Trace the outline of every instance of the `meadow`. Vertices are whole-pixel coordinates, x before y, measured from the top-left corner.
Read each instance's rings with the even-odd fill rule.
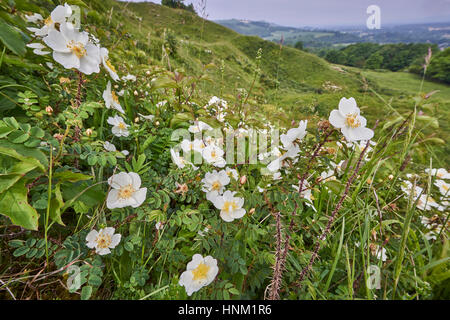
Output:
[[[421,300],[450,298],[450,285],[448,190],[450,87],[407,72],[373,71],[331,64],[312,54],[253,36],[244,36],[190,12],[149,3],[127,3],[110,0],[69,0],[14,0],[0,3],[0,258],[0,299],[289,299],[382,299]],[[255,141],[255,133],[269,141],[267,145]],[[433,57],[424,57],[424,73]]]

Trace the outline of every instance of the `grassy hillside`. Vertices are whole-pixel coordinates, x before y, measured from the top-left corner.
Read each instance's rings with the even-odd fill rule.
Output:
[[[251,36],[244,36],[210,21],[206,21],[195,15],[186,11],[173,9],[150,3],[132,3],[128,4],[118,3],[109,0],[104,2],[101,9],[92,1],[93,8],[109,11],[112,6],[117,17],[112,21],[120,21],[122,33],[126,30],[136,42],[136,47],[153,57],[149,62],[160,59],[161,35],[166,27],[173,31],[178,41],[178,51],[171,61],[172,66],[184,68],[188,72],[201,74],[203,65],[211,63],[215,65],[209,72],[212,82],[202,89],[215,95],[223,85],[223,92],[236,94],[236,88],[250,88],[255,67],[255,58],[259,48],[263,49],[261,64],[261,80],[257,83],[256,98],[262,105],[262,109],[275,115],[273,119],[279,119],[286,124],[292,119],[302,116],[323,115],[335,107],[339,96],[353,96],[363,104],[370,118],[390,116],[392,110],[384,103],[401,91],[401,98],[392,101],[393,105],[403,111],[411,111],[415,103],[410,99],[417,94],[420,88],[420,78],[413,75],[378,73],[374,72],[366,73],[354,68],[343,68],[332,65],[314,55],[288,47],[280,48],[277,44]],[[448,86],[425,82],[422,92],[440,89],[440,92],[430,99],[430,103],[439,103],[441,110],[448,110],[450,106],[450,97]],[[220,69],[222,59],[226,65],[222,82]],[[369,87],[378,92],[381,97],[372,92]]]
[[[143,72],[151,66],[160,66],[192,76],[200,76],[206,73],[209,80],[196,89],[205,96],[222,95],[232,103],[241,95],[251,90],[251,101],[254,107],[249,113],[260,120],[267,116],[271,122],[287,126],[294,119],[306,118],[313,120],[326,115],[335,107],[342,96],[353,96],[359,102],[372,127],[376,119],[394,118],[412,111],[415,103],[413,97],[419,95],[421,78],[413,75],[362,71],[358,69],[333,65],[314,55],[289,47],[283,47],[255,36],[244,36],[213,22],[205,20],[195,14],[179,9],[174,9],[151,3],[128,3],[111,0],[86,1],[87,13],[82,19],[82,23],[95,25],[95,31],[110,49],[110,56],[122,74]],[[425,116],[436,116],[440,119],[437,124],[445,130],[427,128],[424,134],[436,134],[442,139],[436,150],[439,159],[448,159],[449,151],[443,143],[449,137],[447,121],[450,107],[450,98],[448,86],[425,81],[421,94],[440,89],[426,102],[435,106],[428,111],[424,109]],[[172,53],[167,57],[163,56],[162,46],[172,48]],[[50,1],[40,0],[41,6],[50,9],[53,5]],[[256,58],[260,47],[262,51],[259,63]]]

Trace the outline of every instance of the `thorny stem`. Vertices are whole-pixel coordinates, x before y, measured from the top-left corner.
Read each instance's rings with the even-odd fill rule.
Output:
[[[274,269],[270,287],[269,298],[271,300],[278,300],[282,277],[289,248],[290,234],[292,232],[294,225],[294,217],[296,216],[296,212],[298,208],[298,204],[296,202],[294,210],[291,215],[291,219],[289,227],[289,232],[286,232],[283,250],[281,247],[281,220],[279,212],[273,212],[273,209],[267,199],[266,200],[276,220],[276,226],[277,230],[276,239],[277,243]],[[334,130],[328,130],[325,134],[323,140],[318,143],[315,148],[313,153],[309,159],[307,167],[299,182],[299,197],[303,189],[304,182],[314,160],[319,154],[320,150]]]
[[[270,287],[269,300],[279,300],[279,290],[281,286],[282,275],[284,267],[284,262],[282,259],[282,250],[281,245],[282,239],[281,230],[282,226],[281,225],[281,221],[280,212],[273,212],[276,220],[276,260],[275,264],[273,268],[273,275]],[[287,244],[285,242],[285,247]]]
[[[371,140],[369,140],[366,145],[364,149],[361,153],[354,171],[353,172],[352,176],[348,179],[345,190],[338,203],[328,220],[327,226],[319,238],[319,241],[316,242],[314,250],[309,262],[307,266],[303,269],[301,273],[298,281],[296,286],[300,287],[303,280],[307,273],[311,268],[314,262],[318,255],[318,252],[321,246],[319,242],[325,240],[327,235],[331,228],[331,226],[334,221],[336,216],[349,192],[351,186],[354,180],[359,173],[362,162],[363,157],[369,146]]]
[[[82,73],[79,71],[77,71],[79,79],[78,84],[76,100],[76,108],[79,108],[81,104],[81,97],[82,91],[83,77]]]

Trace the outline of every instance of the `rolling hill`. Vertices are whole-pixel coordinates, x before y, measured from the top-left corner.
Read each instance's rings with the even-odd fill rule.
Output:
[[[117,66],[121,74],[143,74],[151,65],[175,70],[190,76],[206,75],[209,80],[198,87],[200,102],[205,103],[212,96],[221,96],[232,102],[237,95],[250,91],[254,107],[251,111],[252,116],[286,126],[293,120],[308,118],[313,126],[316,118],[326,116],[337,104],[341,97],[355,97],[369,121],[369,125],[373,125],[376,119],[393,117],[410,112],[414,106],[413,98],[421,88],[421,78],[410,74],[373,72],[367,72],[354,68],[333,65],[312,54],[253,36],[242,35],[219,24],[203,19],[197,15],[181,9],[174,9],[152,3],[129,3],[110,0],[96,0],[86,1],[70,0],[71,4],[82,4],[88,9],[83,11],[82,23],[90,24],[105,46],[111,48],[110,57]],[[435,127],[429,132],[438,131],[438,136],[445,142],[449,137],[448,118],[450,111],[450,91],[447,85],[425,82],[423,91],[440,90],[429,99],[429,103],[435,105],[442,130]],[[40,0],[41,6],[50,10],[54,5],[50,0]],[[447,146],[439,146],[438,152],[444,155],[449,154]],[[164,54],[163,48],[170,48],[169,57]],[[435,115],[427,110],[422,110],[425,115]],[[255,58],[261,48],[260,58]]]

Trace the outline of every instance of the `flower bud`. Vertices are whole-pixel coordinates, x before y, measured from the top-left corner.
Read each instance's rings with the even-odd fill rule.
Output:
[[[91,136],[93,132],[93,130],[89,128],[85,131],[85,133],[87,136]]]
[[[389,180],[392,180],[394,177],[391,173],[388,177]]]
[[[134,120],[135,123],[138,123],[139,121],[139,117],[136,117]]]
[[[63,139],[63,135],[58,133],[57,133],[53,135],[54,138],[60,141]]]
[[[159,126],[160,124],[159,120],[158,122],[157,120],[155,123],[156,126]]]
[[[242,185],[246,183],[247,182],[247,178],[245,175],[240,178],[240,182]]]
[[[249,212],[249,215],[253,215],[251,214],[255,213],[256,209],[255,208],[251,208]]]
[[[49,114],[47,115],[51,115],[53,112],[53,108],[51,106],[47,106],[45,109],[45,111]]]
[[[324,131],[329,128],[331,124],[330,123],[328,120],[321,120],[323,121],[319,121],[318,124],[317,124],[320,131]]]

